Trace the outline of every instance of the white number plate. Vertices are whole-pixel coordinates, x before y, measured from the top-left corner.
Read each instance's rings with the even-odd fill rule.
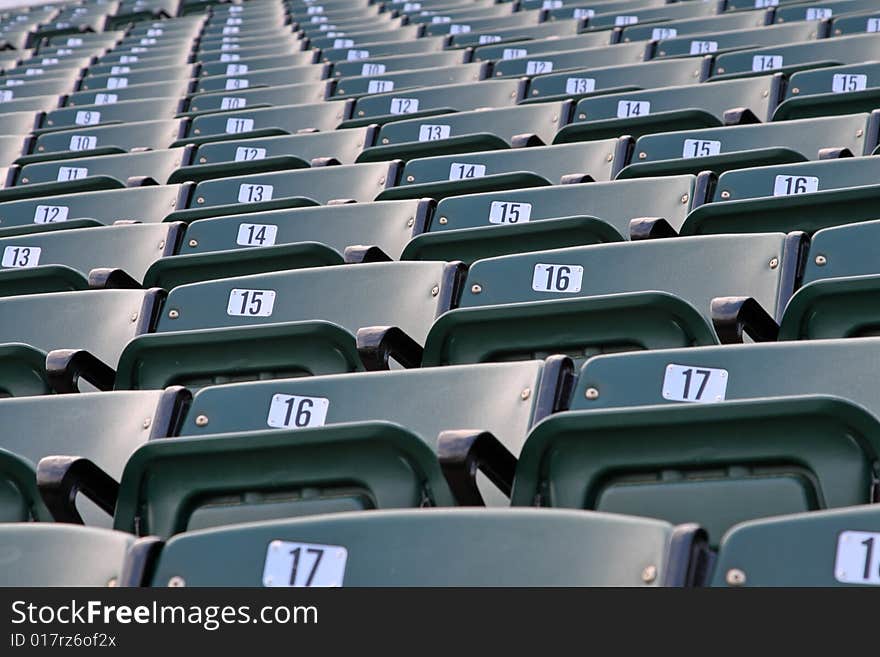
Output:
[[[471,32],[471,26],[463,24],[452,24],[449,29],[449,34],[453,35],[458,34],[462,34]]]
[[[833,15],[833,9],[829,8],[822,8],[812,7],[806,9],[806,20],[810,21],[815,20],[822,20],[829,18]]]
[[[552,72],[553,68],[553,61],[528,61],[526,67],[526,75],[535,75]]]
[[[587,78],[568,78],[566,82],[566,93],[568,94],[587,93],[595,90],[595,79]]]
[[[527,56],[529,52],[525,49],[521,48],[505,48],[502,53],[502,59],[506,60],[509,59],[513,59]]]
[[[271,290],[233,289],[230,293],[227,308],[227,314],[231,316],[237,316],[268,317],[272,315],[276,293],[275,291]]]
[[[267,551],[263,574],[263,585],[267,587],[342,587],[347,559],[347,549],[340,546],[298,543],[276,540],[269,544]]]
[[[120,77],[122,78],[115,77],[111,77],[107,79],[107,89],[117,89],[126,88],[128,85],[128,78]]]
[[[319,427],[325,424],[327,412],[329,407],[329,400],[325,398],[306,397],[281,394],[275,394],[272,398],[267,419],[268,426],[275,428],[298,429],[312,427]]]
[[[418,141],[427,141],[444,139],[449,138],[451,131],[451,127],[448,125],[440,125],[426,124],[420,126],[419,132]]]
[[[859,531],[844,531],[839,535],[834,570],[836,580],[842,583],[880,585],[880,533]]]
[[[277,226],[264,224],[242,223],[239,227],[236,244],[246,246],[270,246],[275,244],[277,233]]]
[[[126,74],[131,72],[131,67],[127,66],[120,66],[112,66],[110,71],[111,75]]]
[[[252,203],[272,200],[273,195],[274,186],[270,185],[254,184],[241,184],[239,190],[237,198],[239,203]]]
[[[229,134],[232,134],[244,132],[252,130],[254,125],[254,120],[247,118],[229,118],[226,123],[225,132]]]
[[[392,91],[394,88],[394,81],[388,80],[370,80],[368,83],[368,88],[367,92],[371,94]]]
[[[777,69],[783,67],[783,57],[780,55],[759,55],[752,58],[752,71],[761,71]]]
[[[248,64],[228,64],[226,70],[226,75],[239,75],[248,73]]]
[[[37,247],[17,246],[9,246],[4,249],[0,266],[7,268],[23,268],[38,266],[41,253],[41,248]]]
[[[867,86],[867,75],[861,74],[835,74],[832,79],[832,92],[837,93],[841,93],[864,90]]]
[[[867,22],[866,32],[876,32],[880,31],[880,18],[869,18]]]
[[[775,178],[773,195],[778,196],[791,195],[814,192],[818,191],[819,181],[818,177],[805,176],[777,175]]]
[[[63,166],[59,168],[56,181],[60,182],[85,178],[88,174],[88,169],[83,167],[69,167]]]
[[[394,114],[404,114],[417,112],[419,109],[419,100],[415,98],[392,98],[391,100],[389,113]]]
[[[453,162],[450,167],[448,179],[451,180],[456,180],[483,177],[486,173],[486,166],[481,164],[457,163]]]
[[[699,54],[715,52],[718,48],[718,43],[713,41],[702,41],[698,40],[696,41],[692,41],[690,45],[690,54]]]
[[[386,70],[386,65],[382,64],[374,63],[370,63],[368,64],[364,64],[361,69],[361,75],[363,76],[384,74]]]
[[[677,35],[677,28],[654,28],[652,31],[652,40],[659,40],[675,38]]]
[[[672,401],[679,401],[709,403],[719,402],[725,399],[728,380],[728,371],[723,369],[707,368],[669,364],[666,368],[663,383],[662,394],[663,398]]]
[[[97,93],[93,102],[97,105],[114,104],[118,101],[118,95],[114,94]]]
[[[492,35],[479,35],[479,45],[483,45],[500,42],[502,40],[502,36]]]
[[[238,109],[246,107],[247,103],[247,99],[238,97],[223,97],[221,100],[221,110],[234,109]]]
[[[583,272],[583,267],[578,265],[542,264],[536,264],[533,272],[532,289],[539,292],[572,293],[580,292],[582,284]]]
[[[685,139],[682,154],[682,158],[691,158],[711,156],[720,154],[721,150],[721,141],[712,140]]]
[[[69,210],[68,206],[37,205],[35,211],[33,220],[35,224],[57,223],[67,221]]]
[[[249,80],[245,79],[235,78],[226,80],[225,86],[225,90],[230,90],[247,89],[249,86]]]
[[[354,39],[346,39],[340,38],[334,40],[332,48],[351,48],[354,44]]]
[[[7,90],[3,89],[5,90],[0,90],[0,102],[6,102],[11,101],[14,97],[14,92],[11,90]]]
[[[638,23],[638,16],[632,15],[622,15],[620,16],[616,16],[614,22],[614,26],[624,26],[633,24]]]
[[[369,58],[370,54],[368,50],[348,50],[347,55],[347,61],[353,61]]]
[[[97,146],[97,136],[89,136],[75,135],[71,137],[69,144],[69,150],[73,151],[77,151],[93,149]]]
[[[649,101],[638,101],[622,100],[618,102],[617,111],[617,118],[627,118],[641,116],[649,115],[651,105]]]
[[[520,203],[514,202],[492,201],[488,218],[490,224],[508,224],[525,223],[529,221],[532,207],[531,203]]]
[[[236,62],[240,60],[240,55],[236,54],[222,53],[222,47],[221,50],[220,63],[232,62]]]
[[[234,162],[243,161],[260,160],[265,158],[267,152],[265,148],[247,147],[237,147],[235,153]]]
[[[77,111],[75,118],[75,123],[78,125],[94,125],[100,123],[101,113],[97,111]]]

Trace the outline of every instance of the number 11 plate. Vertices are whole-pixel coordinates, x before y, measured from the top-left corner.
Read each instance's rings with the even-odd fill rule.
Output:
[[[347,548],[340,546],[292,542],[277,540],[270,542],[267,551],[262,580],[264,587],[342,587],[347,558]]]

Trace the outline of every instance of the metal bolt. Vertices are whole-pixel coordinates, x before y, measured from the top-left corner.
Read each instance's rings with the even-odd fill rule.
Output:
[[[170,319],[177,319],[179,316],[179,311],[175,309],[173,309],[169,311],[168,316]]]
[[[199,161],[201,162],[199,163],[205,163],[207,162],[207,158],[203,157],[200,157]]]
[[[431,291],[431,295],[435,297],[439,294],[439,287],[440,286],[437,285],[433,286]]]
[[[362,110],[358,112],[359,117],[360,116],[364,116],[365,112]]]
[[[766,98],[769,96],[769,92],[768,90],[764,90],[762,93],[762,97]]]
[[[43,146],[39,146],[38,149],[38,151],[42,152],[45,151],[45,147]]]
[[[29,179],[27,178],[22,178],[22,182],[24,183],[28,183],[29,181]]]
[[[558,117],[557,115],[553,115],[551,119],[551,123],[555,123],[558,121]]]
[[[799,92],[799,88],[795,87],[793,87],[792,90],[792,94],[798,94]]]
[[[109,587],[117,587],[118,583],[116,578],[112,578],[107,582],[106,586]]]
[[[410,175],[408,175],[407,178],[407,182],[412,182],[415,180],[414,176]]]
[[[382,141],[383,144],[387,144],[389,143],[389,139],[387,138],[383,138]]]
[[[599,396],[599,392],[597,388],[593,387],[590,387],[585,390],[585,395],[586,399],[593,400],[597,399]]]
[[[643,569],[641,577],[644,583],[650,583],[655,580],[657,575],[657,570],[655,565],[649,565]]]
[[[384,176],[379,178],[378,183],[380,185],[384,185],[386,181],[385,177]]]
[[[725,578],[727,584],[731,586],[740,586],[746,583],[746,574],[742,570],[734,568],[727,571]]]
[[[856,132],[856,137],[858,138],[862,137],[864,132],[862,129],[858,129]]]
[[[472,294],[477,294],[481,293],[482,289],[482,288],[479,284],[476,284],[472,285],[471,290]]]
[[[165,241],[163,240],[159,242],[158,247],[159,249],[163,249],[165,246]]]
[[[414,218],[409,218],[407,222],[407,227],[411,227],[410,228],[414,226]]]
[[[204,197],[198,197],[197,199],[197,203],[200,204],[204,204],[205,202],[205,201]]]
[[[442,225],[446,225],[448,222],[448,218],[444,217],[440,217],[438,220],[438,222]]]
[[[133,322],[137,321],[139,314],[136,312],[135,312],[130,315],[130,321]]]
[[[189,243],[189,246],[194,248],[195,247],[199,244],[198,243],[196,239],[190,239],[188,245]]]
[[[150,427],[151,423],[151,419],[149,418],[145,418],[142,424],[143,429],[147,429]]]
[[[613,160],[613,154],[609,153],[608,155],[607,153],[606,160],[608,162],[612,162]]]
[[[539,91],[535,89],[536,90],[532,90],[532,95],[534,96],[538,95]]]
[[[194,130],[194,134],[201,134],[201,130],[197,128]]]
[[[680,200],[681,200],[682,205],[683,204],[687,203],[689,199],[689,195],[687,194],[683,194]]]
[[[778,258],[774,257],[769,262],[769,266],[772,270],[773,269],[777,268],[779,262]]]
[[[717,69],[717,73],[724,73],[725,71],[726,70],[722,67],[720,67]]]
[[[182,577],[178,576],[174,576],[169,579],[168,583],[168,587],[186,587],[186,582]]]
[[[697,78],[700,76],[700,72],[699,70],[695,70],[692,75],[693,75],[693,77]]]
[[[818,266],[823,266],[827,263],[827,259],[825,256],[821,255],[817,255],[815,259],[815,264]]]
[[[526,400],[530,397],[531,393],[531,392],[530,388],[525,388],[521,393],[521,398],[522,400]]]
[[[721,192],[721,198],[726,199],[730,198],[730,192],[726,190],[725,190]]]
[[[643,159],[647,158],[647,153],[643,152],[640,152],[638,156],[640,158],[638,159]]]
[[[200,427],[206,426],[207,425],[209,420],[207,416],[202,414],[202,415],[197,416],[195,420],[195,424]]]
[[[586,114],[584,113],[579,113],[578,117],[581,121],[582,120],[586,119]]]

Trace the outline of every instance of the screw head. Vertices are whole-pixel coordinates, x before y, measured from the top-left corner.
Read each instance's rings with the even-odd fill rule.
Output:
[[[589,400],[596,400],[599,396],[599,392],[597,388],[593,387],[588,387],[585,391],[585,398]]]
[[[647,153],[645,152],[640,152],[638,155],[639,159],[646,159],[647,157]]]
[[[407,227],[411,227],[410,228],[414,226],[414,218],[409,218],[407,222]]]
[[[815,259],[815,264],[818,266],[823,266],[828,263],[827,262],[827,258],[823,255],[817,255]]]
[[[746,582],[746,574],[740,569],[733,568],[727,571],[725,578],[726,583],[731,586],[743,586]]]
[[[139,315],[137,312],[133,312],[130,316],[130,321],[133,322],[137,321]]]
[[[389,143],[389,139],[387,138],[383,138],[382,141],[383,144],[387,144]]]
[[[118,586],[118,582],[116,578],[112,578],[107,582],[106,586],[109,587],[116,587]]]
[[[682,205],[683,204],[687,203],[689,199],[689,195],[687,194],[683,194],[680,200],[681,200]]]
[[[177,576],[172,576],[168,582],[168,587],[172,587],[175,588],[180,587],[184,587],[187,585],[183,577]]]
[[[414,176],[410,175],[408,175],[406,179],[407,179],[407,182],[412,182],[415,180]]]
[[[657,568],[653,565],[649,565],[643,569],[641,576],[644,583],[651,583],[656,580],[657,572]]]
[[[722,197],[720,198],[726,199],[730,198],[731,195],[729,191],[725,190],[723,190],[720,195]]]
[[[773,269],[777,268],[779,263],[779,259],[775,257],[769,261],[769,266],[772,270]]]
[[[197,416],[195,420],[195,424],[200,427],[206,426],[208,424],[209,420],[207,416],[202,414],[202,415]]]
[[[203,157],[200,157],[199,159],[200,163],[205,163],[207,162],[207,158]]]
[[[151,418],[147,417],[149,418],[145,418],[142,424],[143,429],[147,429],[150,427],[151,423]]]
[[[205,203],[205,199],[202,197],[198,197],[197,199],[197,203],[199,204],[203,204]]]
[[[724,71],[726,70],[722,67],[719,67],[717,70],[718,74],[726,72]]]
[[[179,316],[179,311],[175,309],[173,309],[169,311],[168,316],[170,319],[177,319]]]
[[[762,93],[762,97],[766,98],[769,96],[769,92],[768,90],[764,90]]]
[[[440,286],[436,285],[432,287],[431,291],[431,295],[435,297],[439,294],[439,287]]]
[[[438,220],[438,222],[442,225],[446,225],[448,222],[448,218],[446,217],[440,217]]]
[[[522,390],[521,394],[521,398],[522,400],[526,400],[530,397],[531,393],[531,392],[530,388],[526,388]]]
[[[861,129],[858,129],[856,132],[856,137],[862,137],[864,133],[865,132]]]
[[[608,155],[607,153],[606,160],[608,162],[612,162],[613,160],[613,154],[609,153]]]
[[[578,115],[578,119],[582,120],[586,119],[586,114],[584,113],[579,113]]]
[[[194,134],[201,134],[201,130],[197,128],[194,130]]]
[[[793,87],[791,91],[792,91],[792,94],[798,94],[799,92],[799,88],[795,87]]]
[[[195,239],[191,239],[188,244],[189,244],[190,247],[195,247],[198,245],[198,241]]]
[[[474,294],[478,294],[482,292],[482,287],[478,284],[473,284],[471,288],[471,292]]]

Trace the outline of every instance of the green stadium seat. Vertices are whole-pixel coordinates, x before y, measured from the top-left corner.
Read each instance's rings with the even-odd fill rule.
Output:
[[[799,72],[791,76],[785,101],[775,110],[774,120],[784,120],[871,111],[877,106],[880,95],[878,79],[880,75],[880,63],[863,63],[854,65],[815,69]]]
[[[724,537],[721,543],[710,586],[720,587],[779,586],[793,587],[800,586],[827,587],[876,585],[880,578],[877,573],[875,544],[880,528],[880,507],[872,504],[756,520],[734,526]]]
[[[163,547],[149,580],[135,578],[129,583],[159,586],[182,581],[188,586],[592,586],[683,586],[692,584],[685,574],[691,571],[692,554],[703,541],[700,529],[688,526],[675,527],[656,521],[619,515],[557,510],[497,509],[440,509],[411,511],[401,510],[346,513],[321,517],[247,524],[182,534],[171,538]],[[298,548],[309,557],[294,573],[291,553]],[[240,566],[233,569],[223,566],[232,560]]]
[[[866,12],[860,15],[846,15],[832,19],[832,33],[836,35],[858,34],[868,32],[876,32],[878,24],[880,24],[880,14],[875,7],[872,11]]]
[[[182,65],[177,67],[163,67],[134,70],[128,73],[93,75],[87,74],[80,82],[79,90],[113,89],[122,88],[131,85],[160,82],[175,79],[180,80],[194,77],[195,67],[191,65]]]
[[[725,7],[725,11],[729,12],[736,11],[750,10],[758,8],[779,7],[783,7],[790,4],[803,4],[805,0],[727,0]]]
[[[63,99],[63,105],[69,107],[81,105],[101,105],[134,100],[168,97],[180,97],[187,94],[191,83],[187,78],[183,80],[170,80],[161,82],[133,85],[111,90],[107,89],[74,92],[66,95]]]
[[[218,62],[227,62],[236,63],[249,58],[262,58],[272,55],[276,56],[276,68],[277,66],[277,59],[286,53],[295,54],[299,57],[305,57],[298,54],[302,49],[302,41],[288,39],[281,41],[277,38],[273,37],[262,40],[256,40],[235,44],[222,44],[219,48],[208,50],[200,50],[197,55],[198,60],[202,63],[214,64]],[[226,69],[222,68],[218,74],[225,74]],[[312,63],[312,59],[307,59],[303,64]],[[231,49],[229,45],[235,45]]]
[[[427,35],[455,35],[463,33],[478,33],[482,31],[493,31],[499,29],[538,25],[541,21],[542,11],[521,11],[511,14],[493,17],[459,16],[448,22],[443,22],[427,24],[425,31]],[[503,4],[498,6],[504,8]]]
[[[739,123],[769,120],[782,93],[784,78],[779,75],[758,77],[718,82],[602,95],[581,99],[575,107],[573,122],[562,128],[555,138],[556,143],[610,138],[623,134],[639,137],[643,135],[668,131],[697,129]]]
[[[97,587],[116,586],[120,580],[126,555],[135,539],[132,535],[98,528],[74,526],[50,523],[0,523],[0,550],[4,554],[7,565],[1,586],[90,586]]]
[[[621,31],[620,42],[624,43],[646,40],[660,40],[693,34],[748,29],[765,25],[766,15],[765,11],[744,12],[716,15],[711,3],[677,3],[670,5],[621,15],[615,14],[602,14],[591,17],[589,21],[591,28],[607,23],[619,27]]]
[[[467,48],[462,50],[450,50],[419,55],[376,56],[365,59],[358,59],[334,62],[332,69],[333,76],[340,77],[377,75],[393,72],[413,70],[427,68],[436,68],[464,64],[469,62],[471,53]]]
[[[256,108],[272,106],[316,103],[324,100],[332,86],[332,81],[317,81],[298,84],[255,88],[232,92],[225,91],[197,94],[190,96],[187,109],[188,113],[203,113],[242,108]]]
[[[378,198],[385,199],[430,197],[438,200],[449,196],[550,185],[561,182],[609,181],[626,164],[631,140],[605,139],[607,140],[552,146],[501,150],[423,158],[411,160],[405,165],[399,186],[383,191]]]
[[[617,1],[599,0],[593,3],[585,2],[573,2],[563,1],[561,5],[555,7],[556,3],[551,1],[551,7],[547,13],[547,20],[555,20],[573,18],[591,18],[601,13],[648,9],[668,4],[663,0],[629,0]],[[523,8],[538,8],[543,6],[544,0],[524,0]]]
[[[207,62],[203,60],[199,69],[199,75],[204,77],[221,75],[230,76],[240,76],[255,71],[277,68],[281,59],[291,67],[308,65],[314,63],[314,51],[300,51],[298,52],[283,52],[265,56],[243,58],[236,61],[221,61]]]
[[[0,236],[6,236],[70,228],[110,225],[118,221],[149,223],[160,222],[180,205],[184,205],[193,185],[140,186],[139,187],[14,200],[0,202]]]
[[[825,38],[825,25],[812,22],[801,22],[788,24],[765,26],[743,30],[734,30],[719,32],[710,32],[660,40],[656,45],[654,57],[661,57],[695,55],[765,46],[784,45],[791,42],[815,40]]]
[[[327,78],[327,70],[324,66],[312,65],[294,67],[282,67],[257,71],[239,76],[229,76],[223,75],[202,77],[197,79],[193,84],[192,93],[198,93],[228,91],[237,91],[262,86],[276,86],[314,82]]]
[[[346,61],[358,61],[366,59],[408,55],[421,55],[443,51],[446,38],[439,36],[409,40],[402,42],[394,41],[366,44],[361,46],[326,49],[322,51],[320,57],[320,62],[331,63]]]
[[[494,75],[498,77],[505,76],[529,76],[576,68],[594,68],[642,61],[646,59],[645,43],[635,43],[561,51],[553,50],[546,52],[534,52],[536,46],[530,43],[527,49],[531,52],[528,56],[497,61],[493,67]],[[546,42],[553,48],[553,41]]]
[[[802,234],[727,235],[603,244],[480,259],[470,266],[459,305],[436,320],[425,344],[424,363],[430,365],[540,357],[546,353],[565,353],[577,358],[608,351],[665,348],[742,341],[744,332],[756,340],[774,340],[778,329],[776,322],[791,295],[804,244]],[[738,332],[729,329],[725,320],[735,311],[749,320],[740,323]]]
[[[95,483],[96,491],[113,490],[115,483],[106,477],[120,478],[127,460],[137,447],[151,439],[170,435],[188,393],[182,388],[171,388],[166,391],[109,392],[100,394],[64,395],[48,395],[0,400],[4,421],[2,432],[3,444],[0,454],[3,464],[3,497],[0,503],[0,517],[4,523],[52,519],[45,503],[37,493],[36,466],[41,459],[61,453],[74,453],[81,459],[87,459],[104,471],[102,480]],[[100,508],[86,503],[79,511],[73,506],[69,517],[55,516],[58,521],[71,522],[84,516],[91,525],[110,526]]]
[[[0,238],[0,296],[6,296],[87,289],[94,280],[90,274],[93,270],[116,269],[122,270],[136,282],[140,284],[152,263],[164,256],[175,253],[177,243],[183,232],[183,224],[154,223],[134,226],[125,225],[52,231]]]
[[[253,136],[269,136],[275,134],[290,134],[304,130],[333,130],[350,115],[352,105],[351,101],[329,101],[320,103],[278,106],[265,108],[232,110],[225,112],[200,115],[193,118],[189,128],[188,137],[239,134],[259,132]]]
[[[879,190],[876,182],[880,173],[880,159],[869,156],[787,164],[736,170],[723,173],[715,184],[714,201],[694,210],[681,227],[681,235],[722,233],[801,230],[811,233],[824,228],[877,218],[875,206]]]
[[[81,105],[74,107],[64,107],[47,112],[40,127],[44,130],[54,130],[74,127],[139,122],[174,117],[178,114],[181,103],[177,97],[142,99],[97,105]]]
[[[116,384],[118,388],[160,388],[173,382],[197,386],[233,380],[353,371],[363,368],[356,351],[359,345],[366,350],[370,368],[382,368],[390,357],[406,365],[417,365],[422,345],[435,315],[450,307],[459,267],[438,262],[404,263],[378,263],[291,270],[237,277],[178,286],[170,292],[153,334],[130,341],[118,367]],[[372,340],[381,340],[377,347]]]
[[[325,36],[321,32],[309,33],[309,47],[313,49],[327,49],[350,48],[364,46],[370,48],[369,44],[382,43],[388,43],[396,41],[413,41],[422,35],[423,26],[416,24],[401,27],[393,26],[378,30],[365,30],[360,27],[356,26],[351,29],[346,29],[333,31],[333,36]]]
[[[637,140],[631,164],[620,173],[619,177],[655,176],[710,170],[720,174],[725,171],[750,167],[822,159],[847,154],[859,155],[871,153],[876,144],[878,132],[876,125],[880,115],[857,114],[750,125],[744,125],[644,135]]]
[[[612,44],[611,31],[605,30],[557,37],[556,35],[543,39],[534,39],[511,43],[494,43],[480,46],[474,49],[474,61],[491,61],[512,59],[538,55],[543,53],[583,49],[601,48]],[[545,23],[549,28],[556,25],[553,23]]]
[[[728,77],[760,74],[770,70],[786,73],[792,73],[798,70],[869,61],[880,59],[880,36],[872,34],[858,35],[824,39],[814,42],[783,44],[720,54],[716,56],[713,72],[713,76],[718,77],[724,76]]]
[[[410,159],[421,157],[507,148],[512,145],[550,144],[556,131],[569,120],[573,102],[531,104],[522,106],[471,111],[437,116],[396,121],[382,125],[376,146],[365,150],[358,161],[379,161],[394,158]]]
[[[347,260],[363,258],[362,253],[368,253],[374,258],[398,259],[408,240],[423,229],[431,210],[432,202],[428,200],[412,200],[296,208],[218,217],[195,221],[189,225],[177,255],[160,259],[152,266],[144,279],[148,285],[172,289],[182,284],[225,277],[314,266],[341,264]]]
[[[575,36],[581,27],[582,21],[573,19],[566,21],[558,21],[498,29],[494,27],[490,28],[482,28],[476,31],[462,32],[450,35],[449,45],[456,48],[522,41],[552,37],[560,37]],[[602,43],[609,43],[609,40]]]
[[[182,57],[177,53],[170,53],[166,55],[141,59],[141,55],[118,55],[113,59],[117,61],[104,61],[89,65],[88,72],[89,76],[110,75],[123,75],[142,70],[168,66],[180,65]]]
[[[423,15],[422,13],[409,15],[411,21],[415,23],[425,23],[429,25],[448,25],[475,20],[495,19],[499,17],[506,17],[514,14],[513,5],[505,3],[500,3],[488,7],[474,8],[465,6],[439,9]],[[527,12],[532,8],[522,8]]]
[[[5,84],[0,90],[0,98],[2,102],[0,109],[7,112],[7,103],[14,100],[20,100],[37,96],[57,96],[70,90],[73,85],[71,80],[63,78],[37,78],[33,80],[10,86]]]
[[[871,247],[871,240],[875,240],[880,226],[877,220],[822,229],[814,235],[804,269],[801,288],[795,294],[786,310],[780,329],[780,339],[786,340],[869,336],[878,334],[878,319],[872,303],[877,287],[878,271]]]
[[[31,152],[37,155],[53,153],[63,154],[52,157],[76,156],[75,150],[81,155],[88,151],[93,151],[122,153],[136,149],[151,148],[166,148],[182,138],[187,124],[180,119],[161,119],[159,120],[97,126],[83,126],[39,134],[33,142]]]
[[[402,253],[402,259],[461,260],[469,263],[479,259],[509,254],[623,240],[629,238],[632,220],[661,214],[669,226],[680,227],[691,208],[701,203],[693,175],[601,183],[573,184],[451,197],[441,200],[424,233],[415,236]]]
[[[378,75],[355,76],[340,78],[336,84],[333,93],[333,98],[360,96],[388,91],[438,85],[449,85],[480,81],[488,76],[488,65],[481,63],[472,63],[446,67],[422,69]]]

